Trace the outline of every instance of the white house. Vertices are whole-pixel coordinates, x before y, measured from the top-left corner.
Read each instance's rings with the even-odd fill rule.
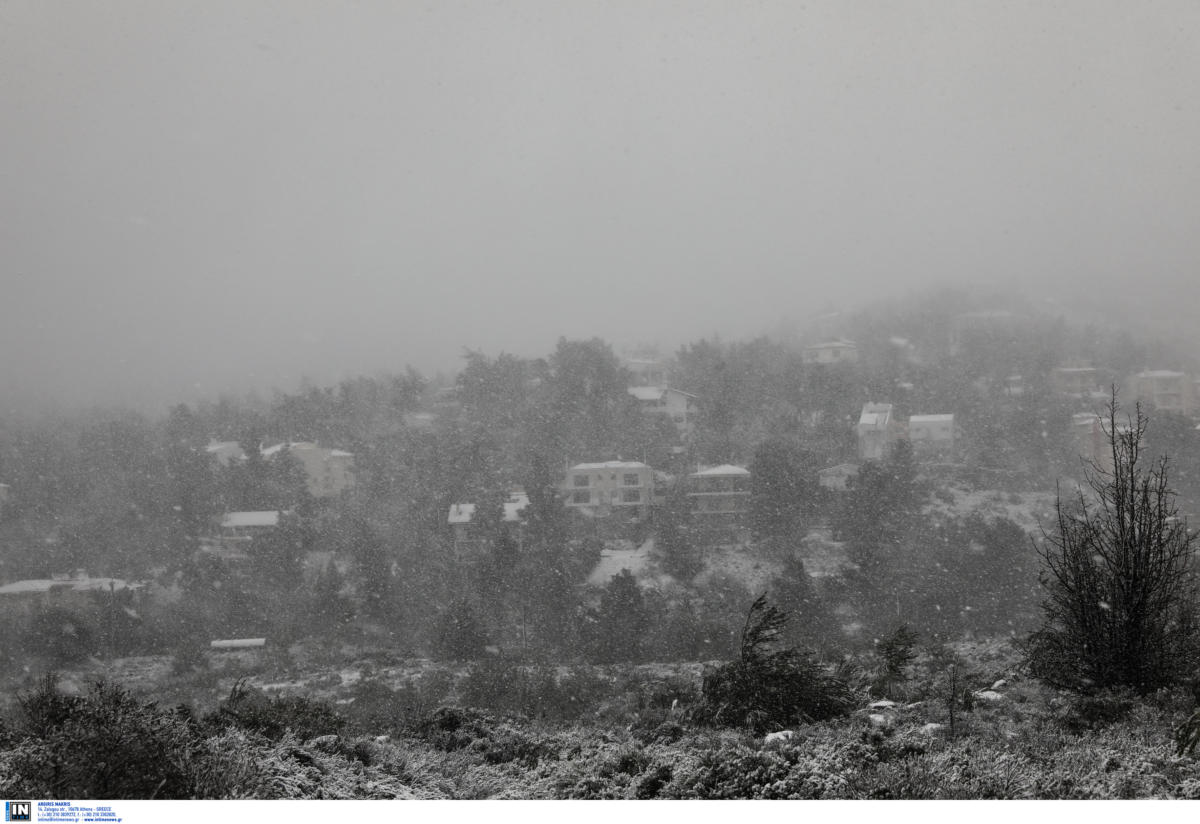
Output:
[[[654,386],[667,386],[669,376],[666,365],[656,358],[644,357],[631,357],[625,359],[624,365],[639,385]]]
[[[342,450],[321,447],[312,442],[287,442],[260,449],[261,456],[268,461],[286,453],[298,460],[306,475],[306,485],[310,494],[318,498],[335,497],[354,486],[353,454]],[[212,441],[205,448],[206,453],[212,455],[223,468],[246,459],[245,452],[236,441]]]
[[[276,445],[262,450],[263,457],[269,460],[284,452],[298,460],[304,469],[309,493],[318,498],[336,497],[346,490],[353,488],[355,481],[353,470],[354,455],[346,451],[321,447],[314,443],[306,442],[289,442]]]
[[[636,399],[642,411],[651,414],[662,414],[670,418],[682,435],[689,435],[694,430],[697,408],[695,395],[670,387],[644,386],[636,386],[627,388],[628,393]]]
[[[591,516],[600,516],[620,512],[629,517],[641,518],[648,515],[653,501],[654,489],[654,472],[647,464],[637,462],[610,461],[599,463],[583,463],[570,467],[561,488],[564,495],[566,508]]]
[[[248,538],[268,532],[278,527],[280,522],[281,512],[277,510],[268,511],[238,511],[225,513],[219,521],[221,538]]]
[[[688,476],[687,493],[692,514],[700,518],[713,518],[736,519],[745,515],[749,509],[751,473],[746,468],[727,464],[699,470]]]
[[[1133,381],[1135,400],[1159,410],[1189,414],[1192,410],[1194,398],[1193,391],[1195,387],[1191,378],[1186,373],[1167,370],[1147,370],[1135,375]]]
[[[245,453],[241,446],[235,441],[226,441],[220,442],[213,440],[205,448],[206,453],[213,456],[220,466],[225,467],[245,459]]]
[[[856,363],[858,359],[858,349],[855,343],[851,341],[839,339],[816,344],[805,347],[802,351],[802,362],[806,364],[823,364]]]
[[[886,403],[866,403],[862,408],[859,421],[856,428],[859,458],[865,460],[882,460],[887,456],[894,438],[893,416],[893,405]]]
[[[927,455],[935,453],[945,454],[953,451],[955,440],[955,419],[953,414],[926,414],[910,416],[908,424],[908,437],[915,455]]]

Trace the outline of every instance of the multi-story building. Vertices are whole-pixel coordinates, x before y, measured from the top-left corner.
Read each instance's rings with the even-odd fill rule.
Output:
[[[1194,406],[1194,393],[1195,385],[1190,376],[1182,372],[1166,370],[1147,370],[1135,375],[1133,381],[1133,393],[1137,401],[1159,410],[1190,414]]]
[[[648,517],[653,501],[655,479],[652,468],[641,462],[610,461],[598,463],[580,463],[568,469],[562,487],[567,508],[593,517],[619,513],[633,520]]]
[[[749,509],[751,473],[744,467],[729,465],[721,465],[700,470],[688,476],[687,492],[691,513],[699,519],[719,519],[738,521],[745,516]]]

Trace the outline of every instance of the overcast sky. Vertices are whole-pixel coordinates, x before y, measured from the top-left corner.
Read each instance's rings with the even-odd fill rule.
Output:
[[[302,374],[320,383],[387,368],[455,369],[464,347],[542,356],[560,335],[676,345],[714,332],[733,339],[771,330],[779,322],[937,282],[1016,283],[1026,289],[1111,293],[1176,327],[1200,323],[1200,2],[862,2],[402,2],[0,0],[0,387],[7,407],[44,402],[158,404],[257,388],[293,390]]]

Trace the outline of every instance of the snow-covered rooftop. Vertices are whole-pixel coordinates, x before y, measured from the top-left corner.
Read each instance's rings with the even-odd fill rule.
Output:
[[[448,524],[467,524],[472,520],[476,509],[476,503],[457,503],[450,506]],[[529,504],[527,495],[514,495],[510,500],[504,503],[503,521],[508,522],[516,522],[520,520],[520,513]]]
[[[738,466],[726,464],[708,468],[692,473],[691,477],[732,476],[748,476],[751,474],[748,469]]]
[[[836,476],[841,475],[850,476],[857,475],[859,471],[859,465],[851,463],[842,463],[819,471],[818,476]]]
[[[609,462],[591,463],[581,463],[571,467],[571,471],[585,471],[606,470],[629,469],[649,469],[647,464],[641,462],[607,461]]]
[[[914,415],[910,416],[909,421],[910,425],[916,423],[916,424],[931,423],[952,423],[955,416],[951,413],[944,414],[934,414]]]
[[[286,449],[290,450],[311,449],[317,446],[310,442],[284,442],[273,446],[262,449],[261,453],[264,458],[271,458]]]
[[[244,638],[240,639],[228,639],[214,640],[210,642],[210,648],[217,649],[240,649],[264,647],[266,642],[266,638]]]
[[[221,522],[221,527],[226,528],[255,527],[271,527],[278,526],[280,515],[278,510],[271,511],[252,511],[230,512],[224,515]]]
[[[67,579],[33,579],[14,582],[0,587],[0,596],[34,593],[44,593],[56,589],[78,591],[124,589],[129,586],[124,580],[112,578],[69,578]]]
[[[870,427],[881,427],[886,426],[889,422],[893,408],[891,404],[882,404],[868,403],[863,406],[859,422],[859,426]]]
[[[1185,373],[1169,370],[1149,370],[1138,373],[1137,378],[1181,378],[1185,377]]]
[[[626,389],[628,393],[640,401],[656,401],[660,400],[664,393],[664,389],[653,386],[637,386]]]

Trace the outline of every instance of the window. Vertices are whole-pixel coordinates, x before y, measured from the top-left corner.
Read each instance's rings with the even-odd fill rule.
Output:
[[[641,503],[641,491],[638,489],[623,489],[622,501],[625,503]]]
[[[576,504],[586,504],[590,503],[591,497],[590,491],[586,490],[579,490],[574,492],[572,499],[572,502]]]
[[[589,486],[589,481],[588,477],[585,473],[584,475],[574,475],[573,482],[575,487],[585,487]]]
[[[623,486],[639,486],[639,479],[637,474],[633,473],[623,474]]]

